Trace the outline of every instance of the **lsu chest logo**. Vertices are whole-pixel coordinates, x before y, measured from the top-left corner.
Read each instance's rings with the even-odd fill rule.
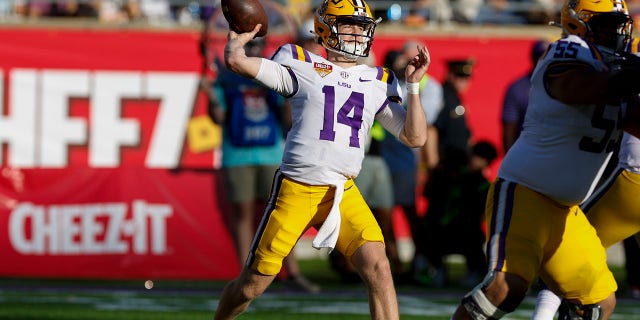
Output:
[[[328,64],[319,62],[314,62],[314,69],[319,76],[324,77],[326,76],[332,72],[332,66]]]

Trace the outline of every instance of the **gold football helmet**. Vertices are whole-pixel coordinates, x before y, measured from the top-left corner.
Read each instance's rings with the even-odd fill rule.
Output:
[[[375,28],[381,19],[374,20],[372,13],[367,3],[363,0],[324,0],[316,11],[314,22],[314,30],[318,38],[318,42],[322,44],[326,49],[339,53],[350,59],[355,59],[368,56],[372,45]],[[339,33],[339,24],[345,24],[361,26],[363,30],[362,34],[358,33]],[[347,36],[360,37],[361,41],[351,41],[347,42],[342,39],[341,36]]]
[[[626,43],[631,37],[632,32],[633,22],[629,15],[626,2],[623,0],[566,0],[561,11],[561,24],[565,33],[576,35],[584,39],[593,44],[603,46],[618,51],[623,50]]]

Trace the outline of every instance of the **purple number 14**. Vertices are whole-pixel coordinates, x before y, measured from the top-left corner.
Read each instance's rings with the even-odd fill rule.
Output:
[[[351,92],[350,96],[340,108],[337,114],[337,122],[349,126],[351,129],[351,134],[349,144],[349,146],[359,148],[360,146],[358,134],[362,124],[362,118],[364,106],[364,94],[359,92]],[[323,127],[320,133],[319,138],[322,140],[334,141],[336,132],[334,130],[335,93],[335,88],[332,86],[324,86],[322,90],[325,96],[324,103],[324,112]],[[348,115],[353,110],[352,116]]]

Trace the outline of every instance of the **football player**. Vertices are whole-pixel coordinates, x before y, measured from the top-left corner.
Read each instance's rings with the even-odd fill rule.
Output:
[[[357,64],[358,58],[367,57],[370,51],[376,26],[379,21],[374,19],[368,5],[362,0],[325,0],[316,10],[314,28],[317,40],[328,51],[326,59],[293,44],[282,45],[271,59],[247,57],[243,47],[259,31],[260,25],[251,32],[240,34],[229,32],[224,61],[230,70],[256,81],[289,99],[292,110],[292,126],[287,136],[281,166],[275,176],[269,202],[254,238],[248,259],[240,275],[224,288],[214,319],[231,319],[243,312],[253,300],[264,292],[280,269],[282,262],[308,228],[319,229],[312,246],[319,248],[337,249],[352,262],[368,289],[371,319],[399,319],[396,294],[380,228],[353,181],[359,172],[364,155],[365,142],[375,119],[410,147],[420,147],[427,141],[426,119],[419,97],[419,82],[428,68],[430,61],[429,52],[423,47],[419,48],[418,53],[409,63],[405,72],[408,105],[406,111],[401,105],[400,87],[394,73],[388,69]]]
[[[596,230],[603,245],[606,249],[630,236],[640,232],[640,187],[640,139],[635,136],[624,132],[618,155],[618,163],[612,173],[581,207],[589,220]],[[561,305],[561,299],[547,288],[539,291],[535,309],[531,320],[552,320],[556,312]],[[565,301],[560,309],[560,319],[580,319],[576,313],[577,307]],[[636,38],[627,43],[627,52],[640,56],[639,47],[640,39]],[[630,105],[627,109],[627,115],[638,110],[637,106]]]
[[[624,0],[567,0],[563,5],[560,24],[564,29],[562,38],[551,44],[547,52],[539,61],[532,75],[530,98],[522,134],[505,156],[487,199],[486,213],[489,227],[487,249],[489,272],[483,281],[463,298],[451,319],[499,319],[519,306],[537,275],[554,291],[576,307],[577,314],[590,315],[589,319],[608,319],[615,306],[616,282],[606,263],[606,253],[594,229],[579,206],[593,191],[621,135],[625,100],[640,91],[638,81],[629,81],[636,78],[638,68],[629,68],[618,58],[631,36],[632,22]]]

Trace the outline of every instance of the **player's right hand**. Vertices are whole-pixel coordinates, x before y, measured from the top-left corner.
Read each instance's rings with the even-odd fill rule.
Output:
[[[262,26],[261,24],[257,24],[253,30],[249,32],[239,34],[233,31],[229,31],[227,44],[224,49],[224,61],[227,68],[234,72],[247,76],[246,73],[241,71],[242,67],[240,65],[248,59],[244,48],[247,43],[252,40],[259,31]]]
[[[249,32],[239,34],[231,30],[229,32],[227,37],[228,41],[225,50],[225,52],[227,47],[231,46],[234,48],[238,47],[243,48],[250,41],[255,38],[256,34],[258,33],[262,26],[261,24],[257,24],[253,30]]]

